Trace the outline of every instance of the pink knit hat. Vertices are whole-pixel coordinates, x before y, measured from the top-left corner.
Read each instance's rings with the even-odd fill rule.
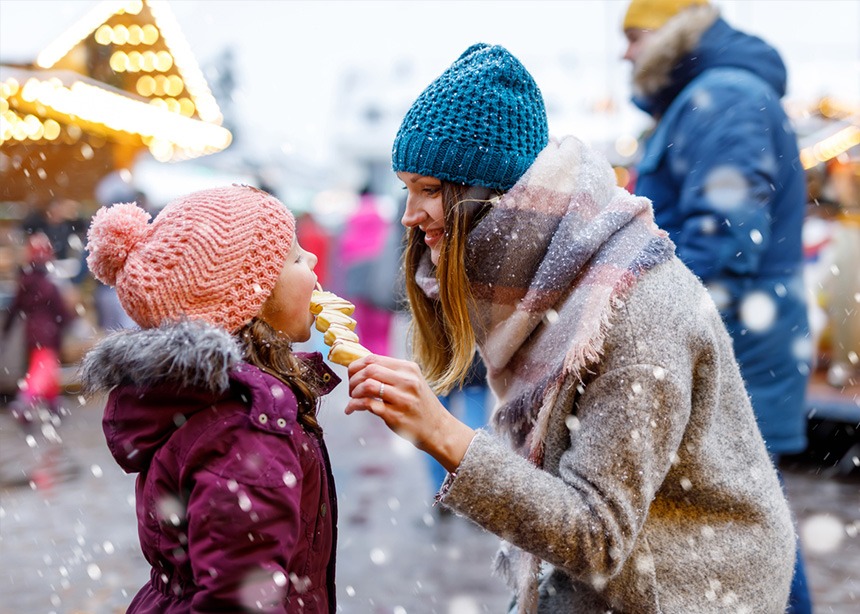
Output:
[[[107,285],[115,286],[122,305],[131,318],[142,327],[149,328],[185,317],[202,320],[232,332],[256,316],[273,289],[295,237],[295,221],[288,209],[273,196],[256,188],[236,185],[197,192],[177,199],[167,204],[150,225],[150,215],[135,204],[119,204],[99,209],[88,232],[88,264],[95,277]]]

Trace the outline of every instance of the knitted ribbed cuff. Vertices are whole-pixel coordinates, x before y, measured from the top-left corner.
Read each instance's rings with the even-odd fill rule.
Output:
[[[403,135],[395,141],[393,151],[393,168],[395,172],[404,171],[469,185],[476,185],[507,191],[516,183],[533,162],[533,158],[476,145],[467,145],[414,132],[407,135]]]

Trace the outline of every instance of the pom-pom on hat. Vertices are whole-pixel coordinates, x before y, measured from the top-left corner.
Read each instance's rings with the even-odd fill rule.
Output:
[[[525,173],[548,142],[548,130],[544,103],[540,90],[525,67],[503,47],[478,43],[470,47],[439,77],[424,90],[408,111],[398,131],[393,145],[392,160],[394,171],[410,172],[464,184],[507,190]]]
[[[623,24],[623,30],[634,28],[649,30],[656,30],[663,26],[668,20],[681,11],[693,6],[705,5],[709,4],[708,0],[631,0],[626,13]]]
[[[287,208],[273,196],[256,188],[235,185],[193,193],[170,202],[151,223],[149,214],[135,204],[119,204],[99,209],[88,232],[88,264],[96,279],[116,287],[121,304],[132,319],[146,329],[184,318],[199,319],[232,332],[256,316],[273,289],[295,237],[295,219]]]

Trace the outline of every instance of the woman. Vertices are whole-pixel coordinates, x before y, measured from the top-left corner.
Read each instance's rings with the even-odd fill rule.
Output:
[[[790,512],[752,414],[727,333],[705,289],[674,255],[672,242],[653,223],[650,202],[618,188],[609,163],[575,139],[549,140],[541,93],[524,67],[505,48],[478,44],[471,47],[419,96],[405,117],[393,146],[393,165],[409,196],[403,222],[409,229],[406,269],[417,364],[373,355],[351,364],[349,411],[370,411],[441,463],[450,473],[438,496],[441,502],[504,539],[496,566],[515,589],[520,612],[783,612],[787,598],[795,548]],[[474,431],[446,412],[433,394],[449,390],[462,379],[476,346],[487,365],[489,381],[498,401],[491,421],[500,440],[483,430]]]

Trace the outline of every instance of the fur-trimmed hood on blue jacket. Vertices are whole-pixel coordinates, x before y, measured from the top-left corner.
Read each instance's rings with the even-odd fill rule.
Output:
[[[634,103],[644,111],[655,116],[661,115],[682,89],[697,76],[709,68],[726,67],[746,69],[764,80],[782,97],[786,93],[787,74],[785,66],[777,51],[761,39],[736,30],[720,18],[718,9],[712,6],[701,6],[685,10],[670,20],[647,41],[634,65],[633,77]]]

